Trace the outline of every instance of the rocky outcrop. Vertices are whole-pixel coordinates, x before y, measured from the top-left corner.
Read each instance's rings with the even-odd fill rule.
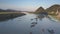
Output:
[[[45,10],[50,14],[55,14],[60,12],[60,5],[56,4],[54,5],[53,5],[50,7]],[[58,12],[57,13],[57,11],[58,11]]]
[[[43,7],[40,7],[34,12],[39,14],[40,12],[44,12],[45,11]]]

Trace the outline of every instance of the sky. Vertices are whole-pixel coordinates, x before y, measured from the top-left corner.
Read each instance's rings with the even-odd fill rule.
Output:
[[[47,8],[51,6],[51,5],[58,4],[60,5],[60,0],[0,0],[0,9],[11,9],[24,11],[35,11],[37,8],[42,7],[46,9]]]

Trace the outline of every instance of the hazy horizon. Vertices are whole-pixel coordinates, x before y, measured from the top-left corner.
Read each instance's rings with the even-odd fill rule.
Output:
[[[58,4],[60,5],[60,0],[0,0],[0,9],[11,9],[24,11],[34,11],[39,7],[41,6],[46,9],[47,8],[51,6],[51,5]]]

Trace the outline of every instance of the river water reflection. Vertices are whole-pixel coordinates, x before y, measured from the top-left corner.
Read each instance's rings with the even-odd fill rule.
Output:
[[[0,34],[60,34],[60,22],[57,22],[53,20],[50,20],[52,19],[47,16],[45,16],[41,15],[43,16],[32,14],[28,14],[21,17],[19,17],[12,19],[11,19],[7,21],[1,21],[0,24]]]

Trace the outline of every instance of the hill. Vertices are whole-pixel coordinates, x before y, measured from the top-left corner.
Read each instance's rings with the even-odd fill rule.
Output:
[[[53,5],[45,10],[50,14],[56,14],[58,10],[59,13],[60,11],[60,5],[57,4]]]
[[[43,7],[39,7],[35,12],[35,13],[39,14],[40,12],[44,12],[45,11]]]

